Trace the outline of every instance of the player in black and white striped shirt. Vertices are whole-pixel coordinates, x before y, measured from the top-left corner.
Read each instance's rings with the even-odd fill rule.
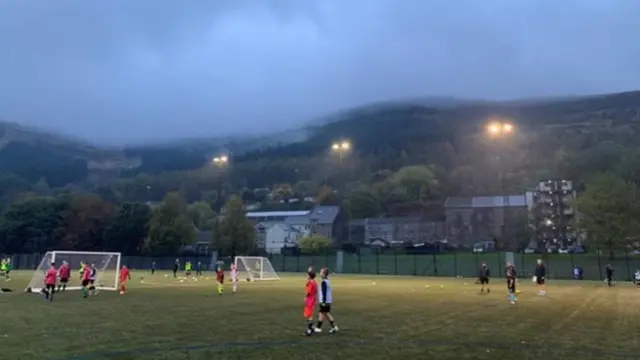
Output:
[[[321,285],[319,300],[319,313],[317,327],[315,328],[315,332],[322,332],[323,321],[326,317],[329,321],[331,328],[329,331],[330,334],[333,334],[339,331],[338,327],[335,323],[334,319],[331,313],[331,306],[333,301],[332,296],[332,289],[331,284],[328,278],[329,274],[329,269],[325,267],[321,271],[321,276],[322,280]]]

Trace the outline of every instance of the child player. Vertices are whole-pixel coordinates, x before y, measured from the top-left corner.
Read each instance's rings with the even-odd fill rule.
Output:
[[[67,284],[68,284],[71,273],[71,270],[69,265],[67,261],[63,261],[63,263],[59,269],[58,273],[60,280],[60,282],[58,286],[58,292],[62,291],[66,291]]]
[[[238,282],[238,274],[237,267],[235,263],[232,263],[230,268],[230,272],[232,287],[232,294],[235,294],[237,290]]]
[[[201,277],[202,275],[202,264],[199,260],[196,264],[196,277]]]
[[[120,273],[120,295],[124,295],[126,291],[126,284],[128,280],[131,280],[131,277],[130,272],[126,265],[123,265],[121,270]]]
[[[179,259],[176,259],[173,266],[173,277],[176,278],[177,278],[177,273],[179,269],[180,264]]]
[[[192,266],[191,262],[189,261],[188,260],[185,264],[185,277],[187,277],[191,276]]]
[[[486,263],[482,263],[482,264],[479,270],[478,277],[478,281],[481,285],[481,292],[485,293],[484,292],[486,286],[487,293],[490,293],[489,285],[490,271],[489,267]]]
[[[45,296],[45,300],[53,301],[55,290],[58,272],[55,266],[55,263],[52,262],[50,267],[45,275],[45,289],[42,290]]]
[[[91,268],[88,264],[82,264],[84,268],[82,272],[82,294],[85,299],[89,296],[89,291],[91,284],[91,275],[92,271]]]
[[[318,288],[317,284],[315,280],[316,275],[314,271],[309,271],[307,278],[306,290],[304,316],[307,321],[307,328],[304,334],[306,336],[310,336],[314,334],[313,317],[315,309],[317,302]]]
[[[154,275],[156,271],[156,265],[155,261],[152,261],[151,263],[151,267],[150,272],[151,270],[151,275]]]
[[[89,289],[90,291],[90,295],[96,295],[98,292],[96,288],[95,283],[97,279],[97,269],[95,265],[96,264],[91,264],[91,265],[88,269],[89,274],[90,272],[90,277],[89,282],[90,280],[90,285]]]
[[[11,279],[10,274],[12,270],[13,266],[11,260],[11,258],[7,258],[6,260],[5,269],[4,273],[6,278],[6,281],[10,281]]]
[[[224,291],[224,271],[222,266],[219,266],[216,272],[217,278],[217,290],[219,295],[222,295]]]
[[[315,329],[315,332],[322,332],[322,327],[324,319],[327,318],[329,321],[331,328],[329,331],[330,334],[333,334],[339,331],[339,329],[335,323],[334,319],[331,313],[332,297],[332,287],[330,282],[328,278],[329,274],[329,269],[325,267],[321,271],[321,277],[322,279],[320,292],[319,307],[319,312],[317,326]]]
[[[505,273],[507,281],[508,295],[509,301],[511,304],[515,304],[517,299],[516,298],[516,271],[515,267],[512,263],[508,262],[507,263],[506,269]]]
[[[546,294],[546,268],[541,259],[538,259],[537,262],[534,274],[534,279],[538,286],[539,290],[538,295],[545,296]]]

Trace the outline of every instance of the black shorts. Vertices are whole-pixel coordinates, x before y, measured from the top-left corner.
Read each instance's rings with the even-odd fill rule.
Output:
[[[516,280],[514,279],[507,279],[507,285],[509,292],[515,293],[516,289]]]
[[[92,285],[96,282],[94,281],[96,280],[92,279],[88,281],[90,282],[89,283]]]
[[[537,285],[544,285],[546,280],[544,277],[537,277],[536,280]]]
[[[83,287],[87,287],[90,283],[91,284],[90,280],[86,279],[83,279],[82,281],[82,285]]]
[[[60,281],[61,284],[67,284],[69,280],[69,278],[61,278]]]
[[[487,277],[480,277],[479,279],[479,283],[484,285],[485,284],[489,284],[489,278]]]
[[[220,284],[224,284],[224,277],[219,278],[217,279]]]
[[[331,305],[330,303],[326,303],[322,304],[322,302],[319,307],[319,312],[324,314],[326,313],[330,313],[331,311]]]
[[[178,269],[176,268],[174,268],[173,271],[174,274],[177,273]]]
[[[45,288],[47,291],[51,291],[55,290],[55,284],[47,284],[46,283]]]

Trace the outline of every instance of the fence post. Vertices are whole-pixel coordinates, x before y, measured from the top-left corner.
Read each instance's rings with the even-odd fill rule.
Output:
[[[413,255],[413,270],[414,276],[416,276],[418,275],[417,270],[417,255],[415,252]]]
[[[376,252],[376,274],[379,275],[379,253],[377,249]]]
[[[360,253],[359,251],[357,255],[358,261],[358,273],[360,274],[362,273],[361,268],[361,258]]]
[[[632,281],[632,277],[630,267],[628,253],[628,249],[625,248],[625,260],[627,272],[627,281]]]
[[[457,254],[457,252],[453,252],[454,258],[454,272],[456,276],[456,277],[460,275],[458,271]]]
[[[397,275],[398,275],[398,264],[397,253],[394,253],[394,274]]]
[[[433,258],[434,274],[434,276],[438,277],[438,271],[437,262],[436,253],[435,250],[432,254]]]
[[[300,255],[296,255],[296,272],[300,272]]]
[[[599,280],[603,280],[602,273],[602,266],[601,261],[600,250],[599,245],[597,240],[596,242],[596,250],[598,266],[599,274]]]

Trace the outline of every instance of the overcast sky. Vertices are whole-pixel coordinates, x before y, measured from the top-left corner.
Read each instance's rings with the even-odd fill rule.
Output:
[[[640,1],[634,0],[173,0],[0,0],[0,119],[78,135],[96,142],[117,144],[229,133],[256,132],[294,127],[327,112],[376,101],[425,96],[449,96],[492,99],[608,92],[640,88]]]

